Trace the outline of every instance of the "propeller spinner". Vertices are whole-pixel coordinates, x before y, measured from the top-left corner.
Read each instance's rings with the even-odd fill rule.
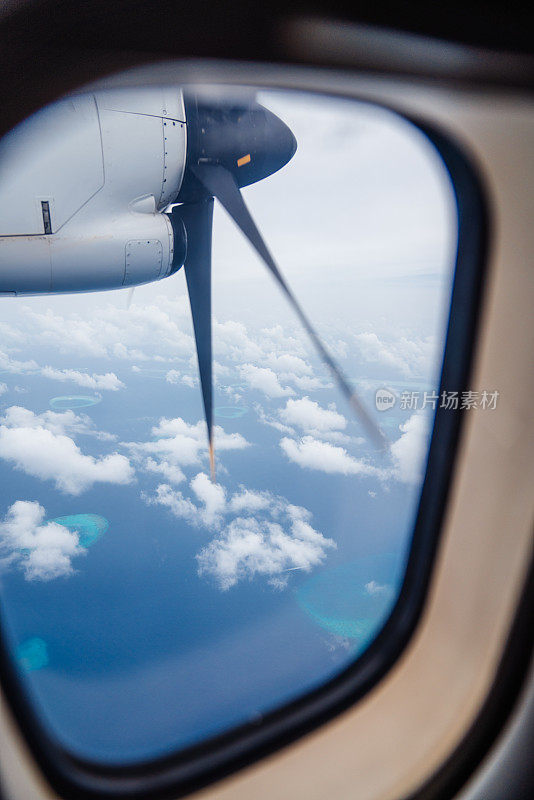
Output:
[[[289,162],[297,148],[295,137],[287,126],[271,112],[254,102],[247,105],[230,105],[210,104],[194,94],[185,97],[188,138],[186,166],[182,185],[170,217],[174,230],[186,235],[187,247],[184,265],[192,313],[205,415],[208,434],[212,481],[216,479],[213,434],[213,404],[211,298],[211,250],[213,207],[214,197],[218,200],[251,244],[283,291],[307,332],[320,357],[329,369],[334,379],[376,444],[384,449],[387,443],[384,434],[371,418],[340,368],[326,348],[283,277],[246,205],[240,189],[271,175]]]

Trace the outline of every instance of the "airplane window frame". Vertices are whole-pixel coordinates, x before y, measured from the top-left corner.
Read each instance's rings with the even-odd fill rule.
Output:
[[[50,737],[29,703],[4,642],[0,640],[0,679],[15,717],[41,769],[54,788],[62,797],[80,800],[105,796],[142,798],[179,797],[201,788],[275,751],[318,727],[354,704],[374,686],[396,662],[416,630],[428,590],[455,459],[463,415],[460,409],[453,412],[438,408],[435,416],[426,470],[406,570],[398,599],[385,625],[366,651],[339,675],[319,688],[266,715],[256,724],[246,724],[166,757],[123,767],[104,766],[83,761],[71,755]],[[484,271],[489,241],[490,203],[478,171],[460,145],[445,133],[421,119],[390,108],[423,133],[434,146],[450,176],[457,208],[457,251],[439,390],[464,392],[468,388],[482,294]],[[359,97],[341,92],[337,96],[357,101]],[[388,108],[384,101],[376,100],[375,105]]]

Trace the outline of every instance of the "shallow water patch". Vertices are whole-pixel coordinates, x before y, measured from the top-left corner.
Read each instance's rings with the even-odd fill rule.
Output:
[[[50,407],[55,410],[74,410],[95,405],[101,402],[101,398],[97,396],[71,395],[69,396],[60,396],[52,398],[49,402]]]
[[[366,557],[359,560],[327,569],[306,580],[296,591],[298,603],[308,616],[323,629],[336,636],[351,640],[357,653],[361,653],[371,642],[386,621],[395,603],[400,588],[402,576],[402,563],[399,558],[389,554],[380,556]]]
[[[77,514],[58,517],[51,521],[67,528],[69,531],[77,533],[81,547],[87,548],[94,544],[109,528],[109,522],[105,517],[94,514]]]
[[[47,666],[49,662],[48,649],[46,642],[42,639],[38,637],[32,637],[22,642],[18,647],[16,651],[16,658],[17,662],[22,669],[26,671],[38,670]]]
[[[236,419],[242,417],[248,413],[248,408],[245,406],[222,406],[214,408],[215,417],[223,418],[228,419]]]

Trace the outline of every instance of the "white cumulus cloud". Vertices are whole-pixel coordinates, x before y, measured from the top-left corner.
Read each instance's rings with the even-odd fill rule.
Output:
[[[180,381],[181,374],[177,369],[172,369],[167,372],[165,377],[167,382],[173,384],[178,384]]]
[[[125,384],[120,380],[115,373],[111,372],[103,374],[91,374],[69,369],[55,369],[49,366],[45,366],[40,371],[43,377],[63,382],[67,381],[71,381],[82,387],[89,388],[95,390],[103,390],[116,391],[122,388],[125,388]]]
[[[303,391],[310,391],[327,388],[332,385],[314,376],[312,366],[302,358],[290,352],[279,354],[271,352],[266,355],[263,365],[273,370],[277,375],[280,383],[291,383],[299,389]],[[284,342],[284,346],[288,347],[288,342]]]
[[[312,366],[303,359],[298,356],[293,355],[289,353],[285,353],[281,355],[271,352],[266,356],[266,365],[278,373],[292,373],[301,376],[312,376]]]
[[[364,588],[369,595],[374,596],[387,595],[392,593],[392,587],[386,584],[380,584],[372,579],[370,582],[366,583]]]
[[[336,547],[335,541],[325,537],[311,526],[311,514],[306,508],[290,504],[286,498],[263,491],[252,490],[242,486],[229,497],[221,485],[213,484],[205,474],[199,472],[189,484],[193,497],[187,497],[184,491],[177,490],[166,484],[159,485],[153,496],[142,495],[148,504],[165,506],[173,515],[195,526],[220,531],[197,555],[199,575],[210,575],[221,589],[226,590],[242,579],[251,579],[258,575],[266,577],[272,586],[279,589],[287,585],[288,573],[295,569],[308,571],[323,561],[329,549]]]
[[[172,514],[178,518],[184,519],[192,524],[197,525],[201,524],[201,515],[200,510],[197,505],[189,499],[185,497],[181,491],[174,490],[167,484],[160,484],[156,489],[155,495],[151,497],[145,494],[141,495],[148,505],[161,505],[167,508]]]
[[[205,524],[210,525],[217,523],[226,506],[226,497],[224,489],[220,484],[213,483],[204,473],[199,473],[193,479],[190,484],[191,488],[198,499],[204,506],[203,517]]]
[[[143,468],[148,472],[156,473],[161,475],[172,484],[179,484],[185,480],[185,475],[179,466],[163,459],[159,460],[159,461],[152,458],[147,458],[143,463]]]
[[[0,552],[2,556],[0,562],[7,566],[15,566],[21,569],[28,580],[49,580],[73,573],[72,558],[86,552],[80,547],[77,534],[54,522],[45,522],[45,510],[37,501],[18,501],[10,507],[5,517],[0,523]]]
[[[355,341],[364,360],[369,363],[377,363],[389,368],[393,368],[408,376],[418,376],[428,374],[436,357],[435,350],[436,345],[432,337],[411,339],[404,336],[387,342],[383,340],[374,332],[363,332],[355,335]]]
[[[215,351],[218,356],[222,356],[228,358],[232,361],[257,361],[263,358],[264,354],[261,346],[252,339],[248,334],[246,326],[237,321],[229,320],[221,323],[214,319],[213,326],[213,338]]]
[[[417,484],[422,481],[426,464],[426,458],[431,426],[431,418],[427,410],[419,410],[410,417],[405,423],[400,426],[401,436],[391,446],[391,452],[395,466],[396,477],[402,482],[410,484]]]
[[[4,352],[0,350],[0,369],[15,374],[22,374],[38,370],[38,366],[36,362],[32,360],[28,361],[21,361],[14,359]]]
[[[47,411],[37,414],[22,406],[11,406],[5,410],[0,422],[10,428],[24,427],[37,428],[44,428],[55,434],[79,434],[88,435],[104,441],[114,441],[117,436],[105,432],[96,430],[93,421],[85,414],[76,415],[72,410],[66,410],[62,412]]]
[[[193,389],[198,382],[196,378],[191,375],[187,373],[182,373],[175,369],[170,369],[166,374],[165,378],[167,382],[174,385],[181,384],[186,386]]]
[[[265,367],[258,367],[249,363],[243,365],[239,368],[242,379],[253,389],[256,389],[262,392],[267,396],[271,398],[277,398],[296,394],[290,386],[282,387],[276,374],[272,369]]]
[[[327,433],[344,430],[348,424],[344,416],[338,413],[334,405],[328,408],[324,408],[307,396],[296,400],[288,399],[285,408],[281,409],[279,413],[281,419],[289,425],[295,426],[308,433]]]
[[[280,441],[280,446],[287,457],[292,461],[302,467],[333,474],[374,476],[384,478],[384,472],[362,460],[357,459],[350,455],[345,448],[315,438],[311,436],[305,436],[299,440],[295,440],[285,437]]]
[[[186,298],[170,299],[161,295],[152,304],[132,305],[129,310],[110,305],[93,309],[85,316],[75,313],[62,315],[51,310],[41,313],[27,307],[22,309],[21,321],[24,326],[26,341],[53,347],[60,353],[75,353],[91,356],[132,360],[136,362],[162,358],[162,353],[168,358],[186,356],[194,351],[193,339],[184,329],[189,323],[189,312]]]
[[[118,484],[127,484],[133,481],[133,470],[127,458],[117,453],[98,458],[83,453],[70,436],[66,435],[66,420],[56,419],[65,415],[47,412],[39,417],[26,409],[12,406],[0,420],[0,458],[11,462],[17,468],[34,477],[44,480],[53,480],[58,489],[70,494],[77,495],[99,482]]]
[[[278,431],[285,434],[294,435],[295,431],[293,428],[266,414],[264,410],[260,404],[254,403],[254,408],[261,423],[273,428]]]
[[[254,513],[266,510],[270,508],[273,509],[277,504],[277,500],[271,493],[264,491],[254,491],[241,486],[240,490],[233,495],[229,503],[229,507],[231,511],[239,514],[246,513]]]
[[[179,468],[201,464],[201,457],[207,458],[208,445],[205,421],[201,420],[192,425],[179,417],[173,419],[163,418],[151,430],[153,440],[144,442],[128,442],[122,444],[143,468],[151,472],[160,472],[172,483],[180,483],[184,475]],[[245,449],[250,443],[239,433],[227,433],[219,426],[214,426],[214,439],[217,452]]]
[[[205,574],[213,577],[221,589],[228,590],[240,580],[253,578],[257,575],[266,576],[276,588],[283,588],[285,582],[281,576],[286,572],[296,568],[308,571],[322,562],[326,556],[327,549],[336,547],[334,541],[326,538],[306,521],[304,515],[288,511],[285,528],[280,523],[248,517],[237,517],[226,527],[221,536],[213,540],[198,553],[199,574]]]
[[[70,369],[56,369],[50,366],[41,367],[34,361],[19,361],[0,351],[0,368],[14,374],[23,374],[28,373],[39,374],[46,378],[64,382],[71,381],[81,386],[97,390],[108,390],[115,391],[125,386],[114,373],[92,374]],[[45,319],[53,319],[48,314]]]

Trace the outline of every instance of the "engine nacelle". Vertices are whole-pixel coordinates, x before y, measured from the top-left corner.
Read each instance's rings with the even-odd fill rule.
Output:
[[[186,156],[186,131],[184,106],[181,91],[148,88],[76,95],[45,108],[18,126],[0,142],[0,294],[28,294],[103,290],[146,283],[169,276],[184,263],[186,242],[184,230],[174,230],[163,209],[177,196],[182,182]]]
[[[77,232],[67,227],[64,233],[41,236],[0,237],[0,294],[26,294],[76,292],[111,289],[151,282],[172,275],[184,262],[186,245],[185,234],[174,233],[167,214],[131,215],[114,219],[113,227],[108,223],[85,225]]]

